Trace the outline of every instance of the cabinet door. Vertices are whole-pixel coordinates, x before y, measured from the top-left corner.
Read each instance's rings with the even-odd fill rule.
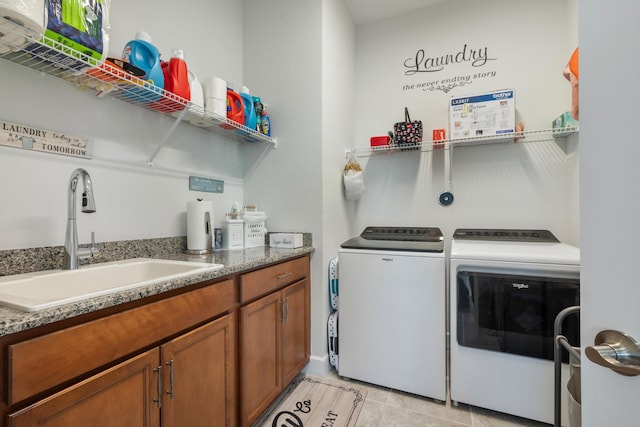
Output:
[[[309,280],[305,279],[287,287],[282,292],[282,296],[284,303],[284,322],[282,322],[282,351],[281,356],[282,384],[286,386],[293,380],[309,361],[310,355],[310,291]]]
[[[257,418],[280,393],[282,386],[279,365],[279,350],[281,339],[280,335],[283,310],[280,292],[275,292],[240,308],[240,363],[241,401],[241,426],[248,426]]]
[[[9,415],[7,419],[7,427],[61,427],[80,426],[103,427],[159,427],[158,386],[157,368],[159,360],[159,350],[155,349],[144,353],[38,402],[24,409]]]
[[[162,427],[182,426],[197,427],[234,427],[236,415],[236,390],[235,371],[236,355],[234,315],[229,314],[194,330],[171,341],[162,346],[163,388]]]

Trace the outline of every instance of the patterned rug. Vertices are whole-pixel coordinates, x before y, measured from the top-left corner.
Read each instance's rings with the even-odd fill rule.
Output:
[[[297,378],[287,387],[265,413],[251,427],[298,427],[309,426],[354,427],[366,396],[366,391],[357,388],[347,384],[335,382],[329,379],[305,375]]]

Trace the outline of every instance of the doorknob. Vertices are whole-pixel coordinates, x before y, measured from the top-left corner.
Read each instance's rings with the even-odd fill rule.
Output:
[[[629,376],[636,376],[640,375],[640,347],[638,343],[635,339],[624,333],[613,330],[603,330],[597,334],[594,340],[594,346],[586,346],[585,353],[589,360],[602,366],[609,368],[622,375]]]

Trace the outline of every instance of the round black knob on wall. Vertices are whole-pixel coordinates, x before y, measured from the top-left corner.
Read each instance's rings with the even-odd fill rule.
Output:
[[[452,193],[447,191],[440,194],[439,199],[440,204],[444,206],[448,206],[453,203],[454,199],[454,197]]]

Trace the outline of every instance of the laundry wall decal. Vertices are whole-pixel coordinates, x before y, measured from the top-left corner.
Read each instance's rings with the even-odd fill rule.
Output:
[[[493,61],[498,59],[489,57],[489,52],[487,46],[475,49],[469,47],[466,43],[458,52],[449,53],[433,56],[428,56],[424,49],[419,49],[413,57],[407,58],[404,62],[404,67],[406,68],[405,75],[409,76],[418,73],[428,73],[442,71],[448,66],[453,64],[468,63],[474,67],[481,67],[486,65],[489,61]]]
[[[499,59],[491,54],[488,46],[472,47],[468,44],[464,44],[460,49],[450,52],[433,54],[422,48],[418,49],[415,54],[408,58],[403,59],[404,75],[412,79],[401,86],[403,91],[440,91],[447,93],[457,87],[468,85],[479,79],[495,78],[497,74],[496,69],[482,70],[477,70],[493,63]],[[470,66],[469,72],[451,74],[448,67],[461,64]],[[415,81],[416,77],[429,77],[429,80]]]

